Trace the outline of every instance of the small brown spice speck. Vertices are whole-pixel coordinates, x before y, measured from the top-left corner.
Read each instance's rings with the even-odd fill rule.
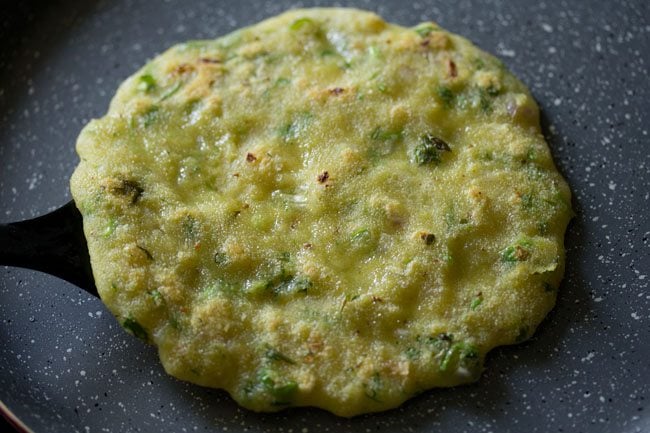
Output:
[[[257,160],[257,157],[253,154],[249,152],[246,156],[246,161],[251,162],[253,162]]]
[[[202,63],[215,64],[221,63],[221,60],[212,58],[207,58],[203,57],[205,58],[200,58],[200,60]]]
[[[431,245],[435,240],[435,235],[431,233],[422,233],[420,236],[423,241],[424,241],[426,245]]]
[[[318,182],[322,183],[326,182],[329,178],[329,174],[328,171],[324,171],[324,172],[318,175],[317,178]]]
[[[193,69],[190,65],[183,63],[185,64],[181,64],[176,67],[173,72],[177,74],[181,75],[192,70]]]
[[[447,72],[448,76],[453,78],[457,77],[457,67],[454,61],[448,58],[447,63]]]
[[[518,245],[515,248],[514,257],[519,261],[523,261],[527,260],[530,254],[529,251]]]

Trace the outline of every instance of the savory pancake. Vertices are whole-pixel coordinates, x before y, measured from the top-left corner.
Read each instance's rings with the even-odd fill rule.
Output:
[[[571,214],[569,188],[556,169],[539,126],[538,109],[528,90],[495,58],[430,22],[407,28],[389,24],[372,13],[349,9],[311,9],[291,11],[215,40],[184,42],[154,59],[121,85],[105,117],[89,122],[76,143],[81,161],[71,180],[72,194],[82,214],[97,287],[103,301],[124,327],[138,337],[157,346],[164,368],[173,376],[205,386],[226,389],[243,407],[270,412],[290,406],[317,406],[343,416],[388,409],[429,388],[451,386],[478,380],[486,353],[495,347],[526,340],[553,306],[564,266],[563,236]]]

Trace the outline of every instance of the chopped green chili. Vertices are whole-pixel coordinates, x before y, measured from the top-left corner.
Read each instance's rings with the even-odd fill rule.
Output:
[[[139,116],[138,121],[139,125],[145,127],[145,128],[150,126],[158,119],[159,115],[159,107],[154,105],[148,109]]]
[[[529,332],[529,328],[527,325],[523,325],[519,327],[519,330],[515,340],[516,343],[522,342],[528,338]]]
[[[527,239],[520,239],[514,244],[508,247],[502,252],[501,257],[502,261],[512,263],[516,262],[525,261],[530,257],[532,245]]]
[[[223,265],[227,264],[229,260],[227,254],[223,252],[216,252],[214,255],[214,262],[219,265]]]
[[[198,235],[199,229],[199,223],[194,217],[190,215],[186,215],[183,219],[181,223],[181,227],[184,237],[188,242],[192,242],[196,240]]]
[[[268,346],[267,345],[267,349],[264,355],[266,359],[274,361],[279,361],[294,365],[297,363],[293,360],[272,347]]]
[[[149,292],[149,294],[152,298],[156,306],[160,306],[164,305],[165,301],[165,300],[162,294],[156,289],[153,290]]]
[[[471,310],[475,310],[482,304],[483,300],[483,298],[482,293],[479,293],[472,301],[470,305]]]
[[[200,291],[200,299],[208,299],[216,296],[221,293],[233,293],[237,291],[237,287],[233,284],[224,280],[218,279]]]
[[[540,235],[544,235],[548,234],[549,230],[549,222],[547,221],[542,221],[537,223],[537,229]]]
[[[443,140],[428,133],[426,133],[421,138],[420,142],[414,150],[414,160],[418,165],[435,164],[439,163],[441,161],[440,154],[442,152],[450,152],[451,150],[448,144]]]
[[[304,27],[308,25],[312,25],[315,23],[312,19],[305,17],[296,20],[291,23],[289,27],[290,30],[295,31],[299,30]]]
[[[156,81],[152,75],[148,74],[144,74],[139,77],[139,81],[138,88],[139,90],[144,92],[148,92],[154,89],[157,85]]]
[[[353,232],[350,239],[352,243],[363,243],[368,242],[371,238],[371,234],[369,230],[365,228],[363,228]]]
[[[455,95],[452,90],[448,87],[441,85],[437,88],[436,94],[443,103],[444,107],[451,108],[454,104]]]
[[[382,402],[378,396],[382,388],[382,382],[381,377],[379,373],[374,373],[368,382],[363,383],[364,391],[365,396],[374,401],[380,403]]]
[[[376,141],[396,141],[401,139],[403,134],[402,130],[386,130],[379,126],[372,131],[370,138]]]
[[[535,199],[534,200],[534,195],[530,193],[526,193],[521,195],[521,206],[525,209],[529,210],[533,208]]]
[[[439,367],[441,371],[446,371],[452,363],[457,361],[459,366],[465,368],[470,368],[476,365],[479,359],[479,351],[473,346],[464,342],[459,342],[452,345],[446,352],[443,357]]]
[[[145,328],[141,325],[133,318],[126,318],[122,324],[124,328],[138,338],[148,343],[148,334]]]
[[[381,53],[380,49],[376,46],[374,45],[372,45],[368,47],[368,52],[371,57],[376,58],[381,58]]]
[[[260,377],[259,381],[263,388],[275,399],[271,404],[278,405],[286,405],[290,403],[293,396],[298,389],[298,385],[295,381],[291,380],[280,382],[273,377],[272,373],[268,372],[263,372]]]
[[[118,224],[116,219],[112,217],[109,220],[108,224],[103,233],[102,232],[103,237],[107,238],[111,236],[114,232],[117,227]]]
[[[275,292],[280,293],[292,293],[307,292],[311,288],[313,284],[310,279],[306,276],[294,276],[289,279],[280,283],[275,290]]]
[[[414,347],[408,347],[405,352],[407,359],[412,360],[419,358],[420,354],[420,350]]]
[[[175,83],[175,85],[164,94],[161,97],[159,101],[161,102],[166,100],[173,96],[173,95],[179,91],[183,84],[181,81],[179,81]]]
[[[309,112],[303,112],[296,115],[291,121],[280,126],[277,130],[279,136],[284,139],[284,141],[288,142],[298,137],[299,133],[308,126],[314,116]]]
[[[556,289],[552,284],[548,282],[544,282],[543,284],[543,288],[545,292],[554,292]]]
[[[477,57],[473,59],[472,62],[476,70],[480,70],[484,68],[485,67],[485,63],[482,58],[478,57]]]
[[[428,36],[435,30],[434,26],[428,23],[424,23],[416,27],[414,30],[420,37],[424,38]]]

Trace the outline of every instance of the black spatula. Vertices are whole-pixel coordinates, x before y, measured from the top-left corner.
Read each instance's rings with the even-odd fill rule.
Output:
[[[82,217],[74,202],[70,201],[62,207],[48,214],[29,220],[5,224],[0,224],[0,265],[16,266],[45,272],[63,279],[78,286],[93,295],[98,296],[91,268],[87,245],[83,232]]]

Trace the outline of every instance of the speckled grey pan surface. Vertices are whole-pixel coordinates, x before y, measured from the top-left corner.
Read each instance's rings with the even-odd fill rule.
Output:
[[[386,0],[345,3],[377,11],[388,20],[408,25],[430,18],[500,57],[531,89],[542,108],[548,137],[557,163],[572,187],[577,215],[567,233],[568,264],[558,304],[532,340],[520,346],[499,349],[489,357],[485,373],[479,383],[461,388],[430,391],[393,411],[345,420],[314,409],[297,409],[271,415],[254,414],[238,407],[223,392],[199,388],[166,377],[153,351],[122,331],[98,299],[56,278],[25,270],[0,267],[0,400],[35,432],[215,431],[246,432],[650,432],[650,179],[650,89],[647,70],[650,59],[650,9],[646,0],[607,2],[586,0],[556,1],[522,0],[410,2]],[[225,1],[0,1],[0,222],[37,216],[69,201],[68,179],[77,161],[73,146],[78,132],[89,119],[103,115],[116,86],[144,62],[173,43],[189,39],[216,37],[294,6],[308,6],[316,3]]]

